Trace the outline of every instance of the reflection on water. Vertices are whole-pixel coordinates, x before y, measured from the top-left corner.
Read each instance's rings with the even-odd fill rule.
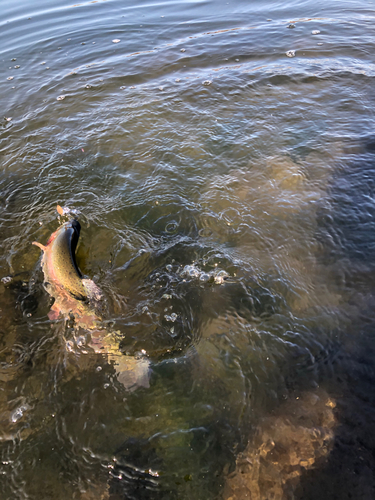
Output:
[[[51,5],[41,0],[29,6],[19,0],[3,7],[0,95],[4,103],[0,134],[0,319],[0,497],[6,499],[203,499],[372,498],[374,461],[372,437],[374,372],[373,325],[374,186],[373,95],[373,8],[369,2],[340,5],[297,0],[287,3],[205,2],[121,3],[116,0],[70,4],[60,0]],[[30,245],[33,240],[45,242],[59,224],[54,208],[58,202],[78,218],[82,227],[76,261],[85,276],[95,281],[105,296],[106,309],[101,327],[111,337],[111,357],[96,352],[89,344],[89,334],[69,320],[48,321],[51,300],[44,290],[38,250]],[[119,364],[124,367],[125,382],[119,378]]]

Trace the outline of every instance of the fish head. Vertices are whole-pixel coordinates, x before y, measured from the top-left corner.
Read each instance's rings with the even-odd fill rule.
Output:
[[[55,232],[54,230],[46,244],[47,248],[60,234],[64,232],[68,232],[72,240],[71,239],[72,249],[74,252],[77,245],[81,230],[81,226],[78,220],[73,219],[61,225]]]

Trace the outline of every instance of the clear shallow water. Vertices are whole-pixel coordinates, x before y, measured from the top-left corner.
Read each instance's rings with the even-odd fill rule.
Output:
[[[153,499],[280,498],[371,498],[374,487],[372,429],[374,395],[373,306],[374,191],[373,84],[374,19],[372,2],[292,2],[286,6],[276,2],[176,2],[128,4],[116,1],[77,4],[43,2],[2,4],[0,96],[2,100],[0,198],[0,243],[1,385],[1,498]],[[55,209],[57,202],[77,212],[82,228],[77,260],[83,273],[96,281],[106,296],[105,328],[116,332],[119,351],[132,356],[144,351],[151,363],[150,387],[129,392],[119,382],[113,366],[83,345],[67,351],[65,341],[74,341],[77,332],[62,321],[53,323],[47,317],[51,302],[43,288],[38,249],[30,245],[35,240],[44,243],[59,224]]]

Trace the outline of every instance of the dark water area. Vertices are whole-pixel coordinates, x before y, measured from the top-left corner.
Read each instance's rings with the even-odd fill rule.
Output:
[[[375,253],[374,2],[328,1],[232,1],[136,2],[113,0],[81,2],[0,2],[0,159],[0,499],[200,500],[375,499],[375,346]],[[44,286],[39,249],[32,242],[46,243],[51,233],[72,216],[80,220],[81,232],[76,258],[82,274],[99,285],[105,300],[100,333],[112,343],[99,355],[90,344],[90,331],[78,326],[73,318],[48,319],[52,301]],[[58,203],[66,210],[62,216],[55,211]]]

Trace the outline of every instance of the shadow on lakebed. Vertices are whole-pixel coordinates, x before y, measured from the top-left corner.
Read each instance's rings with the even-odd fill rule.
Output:
[[[375,307],[374,294],[375,244],[375,211],[373,200],[375,181],[375,141],[366,139],[354,163],[340,165],[330,183],[327,196],[318,215],[317,237],[321,245],[318,257],[320,265],[325,269],[331,291],[341,296],[337,314],[346,320],[337,342],[324,359],[317,360],[316,382],[320,385],[317,389],[303,390],[303,385],[299,384],[299,393],[294,389],[288,399],[263,418],[256,427],[245,450],[238,456],[235,469],[227,477],[223,496],[225,500],[292,500],[328,500],[375,499],[375,440],[374,436],[375,414]]]
[[[374,436],[375,416],[375,303],[374,299],[375,241],[375,207],[373,201],[375,182],[375,139],[366,137],[359,157],[351,164],[342,166],[332,180],[330,192],[330,206],[324,208],[320,214],[319,227],[319,238],[323,244],[323,260],[332,277],[333,286],[341,289],[347,308],[355,312],[352,316],[341,347],[342,355],[331,376],[322,383],[331,396],[336,399],[337,406],[335,412],[337,423],[332,449],[326,460],[315,469],[305,471],[293,498],[304,500],[326,499],[339,500],[354,499],[358,500],[375,498],[375,440]]]

